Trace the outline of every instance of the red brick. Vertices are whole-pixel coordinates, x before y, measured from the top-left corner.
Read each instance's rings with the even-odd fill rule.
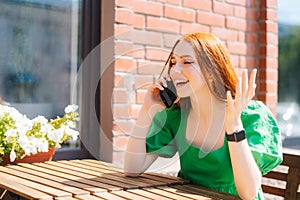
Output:
[[[206,25],[202,25],[197,23],[190,23],[182,22],[181,24],[181,28],[180,33],[183,34],[197,32],[210,32],[210,27]]]
[[[133,17],[133,21],[132,23],[133,27],[143,29],[141,28],[145,28],[145,16],[143,15],[138,14],[134,14]]]
[[[152,75],[151,76],[147,75],[149,76],[141,75],[136,75],[134,78],[134,89],[142,89],[140,88],[146,89],[152,84],[154,83],[154,79]]]
[[[264,91],[268,93],[271,93],[276,94],[277,92],[277,78],[276,81],[272,81],[268,80],[268,82],[264,82],[266,81],[260,83],[260,88],[263,92]]]
[[[257,33],[249,32],[251,33],[246,33],[246,43],[251,43],[256,44],[258,41],[258,37]]]
[[[113,103],[126,103],[128,102],[128,98],[127,91],[124,89],[117,89],[115,88],[113,92]]]
[[[278,7],[278,5],[277,0],[260,0],[260,7],[276,8]]]
[[[115,62],[116,70],[117,71],[127,72],[131,72],[136,71],[137,64],[136,63],[133,59],[128,58],[124,58],[120,57],[118,58],[117,58]]]
[[[138,61],[138,73],[141,74],[156,75],[160,74],[161,71],[163,67],[165,62],[164,61],[160,62],[148,61]]]
[[[170,52],[171,48],[172,47],[173,47],[175,43],[180,37],[179,35],[173,34],[164,34],[163,39],[164,37],[164,46],[168,48],[170,48],[165,50]]]
[[[131,52],[130,51],[130,56],[132,56],[132,58],[138,59],[145,58],[145,47],[142,45],[133,45],[133,48]]]
[[[234,67],[238,67],[239,65],[239,56],[238,55],[234,55],[232,54],[230,55],[232,64]]]
[[[116,18],[116,22],[121,23],[127,24],[131,25],[133,22],[133,14],[132,10],[127,9],[123,8],[116,8],[116,14],[115,12]]]
[[[176,19],[180,21],[184,21],[193,22],[195,21],[195,17],[196,15],[195,11],[191,9],[174,6],[165,5],[164,10],[164,17],[172,19]]]
[[[178,21],[174,20],[167,19],[155,17],[148,16],[146,19],[146,28],[148,29],[155,30],[159,31],[164,32],[178,33],[179,31],[179,27],[180,25]]]
[[[182,4],[181,3],[181,0],[166,0],[165,2],[169,4],[178,5]]]
[[[210,13],[202,11],[198,11],[197,14],[197,22],[203,24],[214,26],[219,26],[223,27],[225,23],[225,17],[221,15],[212,13]]]
[[[130,53],[133,49],[133,44],[129,42],[123,41],[115,41],[115,54],[118,55],[129,55]]]
[[[116,6],[120,7],[131,8],[132,8],[132,0],[116,0]]]
[[[130,118],[129,107],[125,105],[121,105],[123,104],[119,105],[114,105],[113,109],[113,113],[114,119],[120,119],[124,118],[122,119]]]
[[[234,11],[234,6],[226,3],[224,2],[213,1],[213,11],[216,13],[227,15],[233,15]]]
[[[247,33],[244,32],[238,32],[238,41],[241,42],[245,42],[245,38],[246,38],[245,34]]]
[[[246,20],[234,17],[227,17],[226,20],[226,28],[233,29],[237,30],[246,31],[247,27],[246,24]]]
[[[138,30],[134,30],[132,34],[132,39],[134,43],[149,45],[157,46],[161,46],[163,42],[162,40],[163,36],[163,34],[159,32],[150,31]]]
[[[116,39],[129,40],[131,41],[132,39],[132,33],[133,27],[131,25],[121,24],[116,24],[114,25],[115,29],[114,31],[115,31],[114,35]]]
[[[212,27],[210,31],[222,40],[229,41],[236,41],[238,37],[238,32],[235,30],[225,29],[227,28],[221,27]]]
[[[270,81],[268,80],[277,81],[278,77],[278,70],[273,68],[274,69],[270,69],[270,68],[268,69],[262,69],[258,70],[257,77],[258,78],[260,79],[258,80],[263,80]]]
[[[246,7],[240,6],[234,6],[234,16],[241,18],[246,18],[247,13],[248,11]]]
[[[114,79],[114,86],[117,87],[125,87],[124,79],[124,75],[118,74],[116,72]]]
[[[245,62],[246,65],[244,66],[247,68],[253,68],[251,69],[256,68],[257,68],[258,64],[257,58],[255,57],[245,57],[246,64]]]
[[[259,64],[260,68],[264,69],[268,68],[266,69],[278,69],[278,62],[277,57],[271,58],[267,58],[263,57],[259,59]]]
[[[143,104],[145,97],[145,96],[147,92],[147,90],[137,90],[137,103],[139,104]]]
[[[245,6],[247,5],[247,1],[249,0],[226,0],[226,2],[231,4]]]
[[[263,20],[268,20],[275,21],[276,23],[277,19],[277,10],[269,9],[264,9],[260,11],[260,19]]]
[[[259,28],[258,26],[259,26],[257,22],[255,21],[247,21],[246,23],[247,25],[246,32],[250,32],[254,33],[258,32]]]
[[[140,13],[149,15],[162,16],[163,12],[163,4],[158,2],[148,1],[139,0],[135,0],[133,3],[133,11],[137,13]]]
[[[257,20],[258,18],[258,13],[257,9],[252,9],[248,8],[246,12],[246,18],[249,20]]]
[[[212,9],[212,1],[210,0],[203,0],[199,1],[191,0],[183,0],[183,6],[189,8],[197,9],[198,10],[202,10],[211,11]]]
[[[170,52],[165,50],[166,49],[158,48],[146,48],[146,59],[160,61],[166,61],[168,57]]]
[[[233,42],[229,41],[228,43],[227,41],[228,48],[230,52],[230,53],[240,55],[246,55],[247,49],[247,45],[245,43],[239,42]]]
[[[264,21],[259,24],[260,26],[260,30],[263,30],[265,33],[265,31],[269,32],[278,33],[278,23],[273,21]]]

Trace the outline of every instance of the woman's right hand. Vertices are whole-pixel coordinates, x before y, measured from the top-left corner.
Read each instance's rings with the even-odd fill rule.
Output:
[[[161,84],[157,83],[155,84],[154,84],[149,87],[144,100],[143,107],[148,109],[152,107],[153,106],[159,106],[162,110],[165,106],[160,96],[160,91],[164,89]]]

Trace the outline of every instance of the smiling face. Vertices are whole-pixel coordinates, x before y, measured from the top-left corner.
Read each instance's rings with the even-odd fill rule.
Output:
[[[178,43],[173,52],[170,62],[171,69],[170,74],[173,80],[176,87],[177,91],[179,97],[188,97],[194,94],[202,88],[206,83],[200,69],[199,65],[195,56],[194,51],[191,45],[187,42],[183,40]]]

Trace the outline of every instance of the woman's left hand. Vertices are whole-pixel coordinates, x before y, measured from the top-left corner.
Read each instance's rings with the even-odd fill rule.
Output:
[[[243,73],[241,78],[239,77],[236,87],[236,91],[235,98],[233,99],[230,91],[227,91],[227,108],[225,118],[225,126],[227,134],[231,134],[238,130],[244,129],[243,128],[243,127],[241,119],[241,114],[244,109],[248,104],[255,94],[256,85],[255,82],[257,70],[253,69],[251,73],[249,81],[248,80],[248,74],[247,70],[243,70]]]

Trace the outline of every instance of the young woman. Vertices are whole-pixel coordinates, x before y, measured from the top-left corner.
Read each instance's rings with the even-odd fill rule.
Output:
[[[262,102],[251,100],[254,96],[256,86],[255,81],[256,69],[252,70],[248,82],[248,74],[246,70],[242,73],[242,78],[238,78],[232,65],[227,50],[218,38],[211,34],[201,33],[194,33],[185,35],[176,42],[167,62],[170,68],[170,77],[166,76],[159,82],[150,87],[146,96],[134,129],[129,140],[125,157],[124,171],[127,176],[137,176],[145,171],[155,160],[158,156],[171,157],[177,152],[179,153],[181,169],[177,176],[190,180],[194,184],[237,195],[243,199],[263,199],[263,194],[261,188],[261,177],[282,162],[282,155],[281,138],[277,124],[270,111]],[[167,80],[173,80],[177,91],[178,99],[169,109],[165,107],[158,92],[165,89]]]

